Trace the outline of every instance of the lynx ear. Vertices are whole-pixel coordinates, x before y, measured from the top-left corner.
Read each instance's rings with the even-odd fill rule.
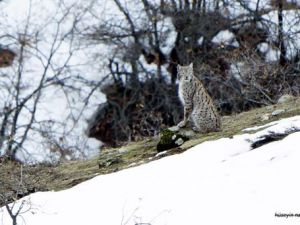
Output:
[[[194,62],[190,63],[189,67],[192,68],[193,68],[193,63]]]

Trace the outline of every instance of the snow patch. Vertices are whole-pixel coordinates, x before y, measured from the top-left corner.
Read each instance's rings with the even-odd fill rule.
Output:
[[[220,31],[212,40],[213,43],[218,44],[223,44],[228,46],[239,47],[239,44],[236,39],[234,34],[228,30],[223,30],[225,31]]]
[[[248,141],[268,132],[281,132],[294,127],[300,127],[300,115],[270,123],[268,128],[253,134],[236,135],[232,138],[223,138],[218,140],[205,142],[194,147],[183,153],[163,158],[141,166],[106,175],[101,175],[67,190],[56,192],[35,193],[18,201],[15,206],[17,211],[18,205],[25,201],[26,206],[18,224],[38,225],[69,224],[77,225],[88,224],[93,225],[104,224],[108,225],[121,224],[142,224],[161,225],[204,224],[211,225],[220,224],[245,225],[262,224],[296,224],[300,222],[299,217],[279,218],[274,214],[293,213],[299,213],[300,201],[299,191],[300,183],[294,177],[298,177],[300,154],[298,147],[300,132],[294,133],[279,141],[268,144],[251,151],[250,142]],[[11,219],[4,207],[0,211],[0,220],[3,225],[11,225]],[[74,205],[74,201],[81,203]],[[30,207],[29,211],[24,211]]]

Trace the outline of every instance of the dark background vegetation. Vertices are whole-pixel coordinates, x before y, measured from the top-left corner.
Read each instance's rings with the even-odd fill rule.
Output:
[[[182,114],[182,107],[177,96],[176,69],[177,64],[186,65],[194,61],[194,70],[213,98],[222,115],[231,114],[274,103],[283,94],[299,95],[299,54],[292,58],[288,58],[286,41],[289,37],[283,31],[283,11],[299,8],[296,4],[282,0],[271,1],[271,6],[267,9],[260,9],[261,3],[257,1],[256,9],[249,7],[247,1],[242,0],[230,1],[184,0],[176,1],[161,0],[159,5],[149,0],[142,0],[145,15],[143,27],[139,25],[130,8],[126,8],[126,1],[114,0],[120,12],[124,15],[125,23],[114,24],[109,21],[104,21],[98,26],[90,27],[85,35],[96,43],[104,43],[122,49],[122,54],[117,54],[109,60],[110,75],[113,82],[101,88],[107,98],[107,102],[101,105],[91,120],[88,135],[99,139],[110,145],[115,146],[127,141],[136,140],[146,136],[151,136],[159,133],[160,129],[178,123]],[[157,25],[164,18],[170,18],[177,33],[175,45],[167,55],[161,49],[164,39]],[[264,54],[258,50],[258,44],[267,43],[280,52],[278,61],[272,62],[267,62]],[[219,32],[225,30],[232,32],[235,36],[238,46],[219,43],[214,43],[213,39]],[[269,27],[272,21],[268,21],[262,16],[276,9],[278,24],[276,37],[270,38],[270,32]],[[236,17],[231,17],[226,14],[226,4],[239,4],[246,12]],[[142,55],[148,64],[156,66],[156,73],[151,73],[141,66],[139,60]],[[232,72],[232,66],[238,62],[242,65],[234,75]],[[170,77],[163,76],[163,68],[167,68]]]

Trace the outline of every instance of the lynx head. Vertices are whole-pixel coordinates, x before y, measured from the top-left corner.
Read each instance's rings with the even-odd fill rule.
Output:
[[[178,80],[181,82],[191,82],[193,79],[193,63],[191,63],[191,64],[187,66],[183,66],[177,65],[178,76]]]

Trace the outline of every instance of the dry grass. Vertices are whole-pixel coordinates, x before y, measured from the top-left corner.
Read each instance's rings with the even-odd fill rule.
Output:
[[[54,166],[45,165],[31,166],[25,166],[14,162],[8,161],[0,162],[0,196],[8,196],[10,201],[16,198],[19,190],[23,190],[25,195],[27,190],[60,190],[68,188],[98,175],[111,173],[134,166],[140,165],[162,157],[162,156],[156,157],[156,145],[159,139],[155,137],[138,142],[130,143],[120,148],[113,149],[109,148],[103,149],[99,157],[84,161],[77,161],[67,162]],[[173,149],[167,152],[164,156],[175,154],[185,151],[189,148],[205,141],[214,140],[223,137],[231,137],[232,135],[241,134],[244,128],[265,124],[278,119],[296,115],[300,115],[300,98],[285,103],[261,108],[235,115],[223,117],[223,128],[221,132],[210,133],[206,135],[197,135],[192,139],[186,142],[179,148]],[[285,112],[277,116],[271,117],[266,121],[261,121],[261,115],[270,114],[277,109],[284,109]],[[4,200],[0,198],[0,206],[4,204]]]

